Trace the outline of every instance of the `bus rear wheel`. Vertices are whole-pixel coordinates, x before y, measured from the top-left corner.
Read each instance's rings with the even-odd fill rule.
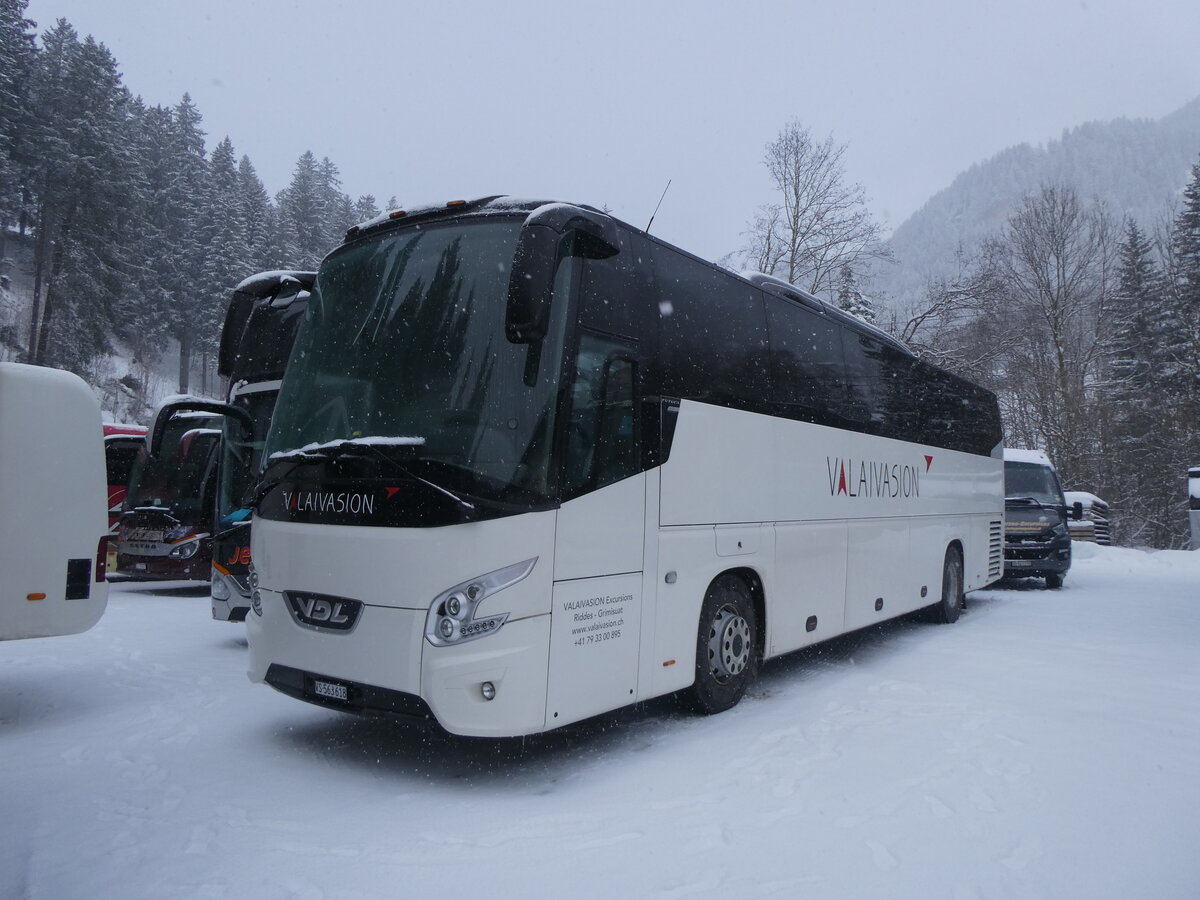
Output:
[[[932,607],[934,621],[948,625],[956,622],[965,601],[963,586],[963,560],[961,552],[956,545],[947,549],[944,561],[940,601]]]
[[[756,678],[758,667],[758,622],[754,604],[748,588],[744,581],[734,575],[722,575],[709,586],[702,607],[698,631],[695,681],[690,696],[691,704],[697,711],[708,714],[724,711],[737,704],[748,686]]]

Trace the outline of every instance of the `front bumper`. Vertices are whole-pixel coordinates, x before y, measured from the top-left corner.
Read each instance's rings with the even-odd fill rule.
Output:
[[[1017,542],[1006,542],[1004,549],[1004,577],[1043,577],[1047,575],[1063,575],[1069,570],[1071,563],[1071,553],[1070,538],[1042,542],[1029,540]]]
[[[287,695],[328,707],[354,712],[393,714],[412,719],[425,718],[425,710],[445,731],[466,736],[504,737],[538,733],[546,728],[546,694],[549,659],[550,614],[537,615],[505,623],[499,632],[456,646],[434,647],[423,636],[428,611],[364,605],[354,627],[345,633],[297,624],[282,594],[262,589],[262,615],[252,612],[246,618],[250,653],[249,679],[270,684]],[[485,700],[480,686],[489,681],[495,688],[494,700]],[[345,700],[329,697],[330,686],[345,689]]]
[[[250,600],[248,592],[243,591],[241,585],[230,575],[217,570],[214,565],[212,576],[211,599],[212,618],[216,621],[244,622],[250,610]]]
[[[163,556],[142,556],[117,552],[116,574],[135,580],[184,580],[209,581],[211,574],[211,567],[209,557],[202,551],[189,559],[179,560]]]

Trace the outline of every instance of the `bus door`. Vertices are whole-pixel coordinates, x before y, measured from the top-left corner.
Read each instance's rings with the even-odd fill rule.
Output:
[[[558,512],[555,547],[554,583],[546,722],[548,728],[631,703],[636,700],[642,611],[647,477],[641,464],[638,341],[587,325],[598,317],[589,312],[603,284],[609,281],[619,260],[587,261],[582,278],[583,313],[566,415],[567,421],[560,486],[563,502]]]

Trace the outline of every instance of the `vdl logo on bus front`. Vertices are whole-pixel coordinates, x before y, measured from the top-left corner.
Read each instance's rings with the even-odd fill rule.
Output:
[[[362,605],[360,601],[323,595],[289,591],[285,592],[290,610],[295,620],[301,625],[314,628],[344,631],[350,631],[354,626],[360,613]]]

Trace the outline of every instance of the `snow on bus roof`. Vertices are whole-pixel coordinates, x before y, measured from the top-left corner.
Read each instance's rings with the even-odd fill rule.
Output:
[[[550,206],[558,205],[588,209],[594,209],[584,204],[504,195],[487,196],[464,200],[464,204],[474,216],[483,213],[505,213],[515,211],[527,211],[532,212]],[[423,202],[384,212],[373,218],[357,224],[355,228],[359,231],[366,231],[391,220],[393,213],[403,211],[405,219],[413,219],[432,213],[454,209],[445,202]]]
[[[1006,447],[1004,450],[1004,460],[1007,461],[1045,465],[1053,468],[1053,465],[1044,451],[1035,449],[1015,448]]]
[[[362,437],[334,440],[320,443],[314,442],[292,450],[275,452],[271,454],[271,459],[277,459],[303,455],[349,444],[354,445],[381,446],[421,446],[425,444],[425,438],[402,436],[395,437],[379,436]]]

